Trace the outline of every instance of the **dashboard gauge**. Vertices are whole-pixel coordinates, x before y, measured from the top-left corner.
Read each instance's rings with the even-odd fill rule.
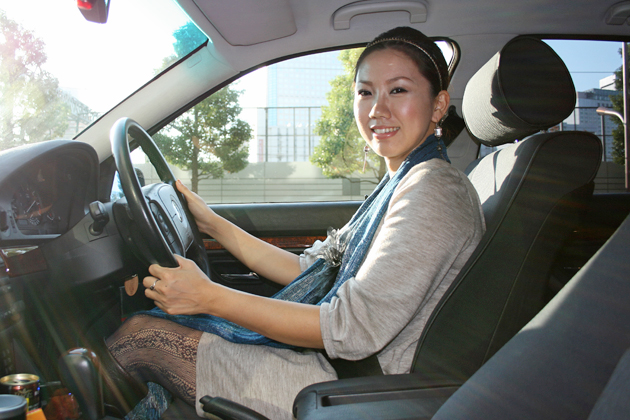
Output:
[[[13,149],[0,154],[0,167],[3,171],[0,175],[0,241],[11,240],[22,241],[36,237],[46,240],[66,233],[85,216],[88,202],[96,200],[98,160],[92,148],[79,142],[60,141],[57,146],[51,148],[51,143],[35,143],[28,146],[29,153],[13,153]]]
[[[51,212],[52,204],[47,204],[42,201],[41,194],[27,181],[17,187],[14,193],[12,201],[12,209],[14,217],[19,226],[25,227],[32,226],[34,227],[39,225],[43,222],[54,220],[54,214]]]

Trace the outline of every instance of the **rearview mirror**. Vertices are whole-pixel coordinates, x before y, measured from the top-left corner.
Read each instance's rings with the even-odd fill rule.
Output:
[[[86,20],[93,22],[100,23],[106,23],[108,15],[110,0],[77,0],[77,5]]]

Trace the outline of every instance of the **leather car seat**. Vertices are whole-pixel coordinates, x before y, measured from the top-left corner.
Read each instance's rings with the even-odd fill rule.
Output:
[[[480,419],[489,420],[502,419],[573,420],[628,419],[630,403],[627,397],[630,384],[630,284],[627,277],[630,270],[630,216],[609,240],[549,303],[546,307],[464,384],[442,407],[435,415],[436,420]]]
[[[575,89],[565,64],[548,45],[536,38],[520,37],[512,40],[471,78],[464,93],[462,110],[470,133],[484,145],[492,147],[510,144],[472,163],[465,172],[479,193],[488,229],[475,252],[432,315],[420,338],[413,370],[426,373],[439,372],[464,380],[468,378],[531,319],[546,303],[548,281],[552,265],[560,248],[577,223],[580,210],[592,195],[594,178],[601,162],[601,140],[591,133],[572,131],[557,131],[526,136],[558,124],[570,114],[575,105]]]
[[[429,418],[459,385],[463,383],[530,320],[546,304],[547,282],[556,253],[573,228],[583,204],[592,195],[593,181],[601,161],[601,141],[591,133],[559,131],[535,134],[561,123],[574,110],[576,94],[574,86],[565,64],[547,44],[533,37],[517,37],[509,42],[470,79],[465,90],[462,111],[470,134],[483,144],[501,149],[472,163],[465,172],[479,193],[488,228],[479,245],[434,311],[421,335],[410,375],[374,378],[359,378],[312,385],[298,394],[294,403],[294,415],[299,419],[360,418],[367,412],[387,412],[387,419],[404,418],[403,408],[414,406],[418,417]],[[378,410],[378,401],[382,408],[392,402],[387,410]],[[341,402],[331,405],[331,396]],[[428,408],[420,414],[418,407]]]

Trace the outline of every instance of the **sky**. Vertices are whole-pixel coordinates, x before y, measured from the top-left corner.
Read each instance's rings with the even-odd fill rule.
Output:
[[[19,22],[45,41],[48,60],[45,68],[58,78],[61,87],[98,112],[104,112],[115,105],[153,77],[155,69],[161,66],[162,58],[173,54],[173,30],[185,23],[185,15],[169,0],[112,0],[108,24],[101,25],[85,21],[72,0],[0,0],[0,8],[6,12],[8,17]],[[578,91],[599,87],[599,80],[609,75],[621,65],[621,58],[618,52],[621,44],[617,42],[579,41],[548,41],[565,61],[571,72]],[[245,91],[241,99],[241,107],[265,106],[266,69],[261,69],[241,80],[236,87]],[[153,28],[151,22],[168,22]],[[91,63],[89,68],[82,63]]]
[[[547,42],[563,60],[570,71],[577,91],[584,91],[593,88],[599,88],[599,80],[604,78],[610,75],[621,66],[622,60],[619,53],[622,43],[618,42],[594,41],[583,41],[549,40]]]
[[[108,22],[104,25],[86,21],[73,0],[0,0],[0,9],[4,10],[10,19],[17,21],[44,41],[48,59],[45,68],[59,80],[60,86],[71,93],[95,111],[104,113],[153,77],[155,69],[161,66],[162,59],[174,53],[172,31],[187,22],[183,13],[171,0],[115,0],[111,2]],[[159,28],[151,27],[151,22],[164,22]]]

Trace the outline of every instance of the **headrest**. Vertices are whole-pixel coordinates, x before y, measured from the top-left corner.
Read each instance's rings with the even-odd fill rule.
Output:
[[[470,134],[483,144],[491,147],[515,141],[560,123],[573,111],[576,101],[575,88],[568,70],[559,56],[545,43],[539,39],[528,37],[518,37],[510,41],[471,78],[467,84],[463,97],[462,112]]]

